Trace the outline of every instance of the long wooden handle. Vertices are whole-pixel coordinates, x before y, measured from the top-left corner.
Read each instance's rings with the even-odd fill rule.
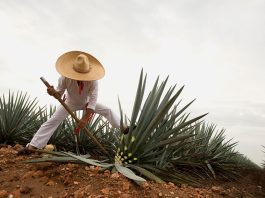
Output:
[[[109,156],[109,154],[105,149],[98,141],[88,129],[89,128],[85,127],[83,128],[88,136],[96,143],[107,156]],[[78,124],[79,120],[77,117],[70,109],[61,98],[62,97],[55,97],[67,111]],[[47,88],[51,87],[51,85],[47,82],[49,81],[46,81],[44,77],[39,78],[41,79],[43,83],[47,86]]]

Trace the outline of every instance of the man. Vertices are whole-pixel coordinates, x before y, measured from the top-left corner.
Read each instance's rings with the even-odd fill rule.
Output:
[[[78,128],[83,128],[86,124],[91,116],[95,113],[102,115],[109,121],[112,126],[116,128],[120,127],[120,119],[112,110],[104,105],[97,102],[98,90],[98,80],[102,78],[105,74],[104,66],[94,57],[86,52],[76,51],[71,51],[66,53],[65,53],[59,57],[56,63],[56,69],[61,75],[58,81],[58,85],[55,90],[53,87],[47,89],[48,94],[57,98],[63,96],[66,104],[73,112],[79,110],[85,110],[83,116],[77,124]],[[69,114],[61,104],[50,118],[44,123],[43,123],[30,142],[27,146],[19,151],[17,155],[24,154],[28,154],[33,149],[41,149],[45,146],[56,129],[59,125]],[[127,127],[124,132],[125,133],[129,132]]]

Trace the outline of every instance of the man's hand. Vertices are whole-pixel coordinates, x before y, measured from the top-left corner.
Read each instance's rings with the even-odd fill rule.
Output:
[[[59,98],[62,96],[53,88],[55,87],[51,86],[47,88],[47,93],[50,95],[56,97],[54,98]]]
[[[85,127],[88,121],[90,120],[94,113],[94,110],[90,109],[87,109],[86,112],[83,117],[79,120],[78,124],[77,124],[80,129]]]

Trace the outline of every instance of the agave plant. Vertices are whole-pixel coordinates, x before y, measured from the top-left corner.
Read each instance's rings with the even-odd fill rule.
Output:
[[[262,168],[247,157],[244,155],[240,153],[234,157],[234,162],[236,166],[238,171],[241,172],[243,171],[241,170],[258,170]]]
[[[265,161],[264,159],[262,165],[265,170]],[[261,146],[264,148],[265,150],[265,147],[265,146]],[[264,149],[263,153],[265,153],[265,151]]]
[[[12,93],[9,90],[8,98],[4,94],[0,99],[0,143],[8,144],[13,145],[17,143],[21,144],[25,144],[29,142],[39,126],[38,117],[42,111],[41,108],[38,112],[36,98],[31,100],[27,94],[27,93],[23,94],[22,92]]]
[[[176,160],[174,162],[175,167],[184,171],[191,172],[198,177],[203,179],[208,178],[213,178],[220,177],[232,179],[238,177],[237,170],[237,164],[235,164],[235,157],[240,154],[236,151],[234,149],[237,143],[233,143],[232,140],[225,141],[226,138],[224,134],[225,130],[223,129],[220,131],[216,131],[216,125],[212,124],[207,124],[204,122],[197,125],[195,131],[195,135],[191,138],[194,141],[189,145],[182,151],[180,151],[180,157]]]
[[[193,101],[180,108],[180,102],[176,103],[176,102],[184,87],[175,92],[176,86],[171,87],[165,92],[168,76],[161,84],[158,77],[151,91],[143,103],[147,75],[143,76],[143,71],[142,69],[140,76],[135,100],[131,117],[127,118],[123,113],[120,102],[119,103],[121,115],[121,126],[129,125],[129,134],[125,135],[121,134],[115,153],[115,158],[109,158],[109,164],[103,164],[108,168],[114,168],[137,182],[145,181],[133,173],[132,170],[148,178],[158,182],[169,181],[176,183],[189,183],[193,182],[193,177],[182,171],[178,171],[174,166],[174,160],[176,160],[176,152],[183,149],[192,142],[190,138],[194,136],[196,127],[199,122],[206,114],[190,119],[190,115],[183,112],[191,105]],[[90,163],[90,159],[85,159],[79,156],[74,155],[70,153],[64,153],[64,155],[70,155],[71,157],[83,162]],[[100,167],[101,163],[97,162]],[[122,126],[120,130],[124,130]]]
[[[196,127],[196,122],[205,116],[206,114],[190,119],[189,118],[190,114],[185,114],[184,111],[192,104],[194,100],[183,107],[179,109],[180,103],[175,104],[184,87],[182,87],[174,93],[176,86],[171,87],[165,92],[166,85],[168,77],[159,85],[159,76],[157,79],[151,91],[147,97],[143,105],[142,104],[144,96],[146,80],[146,74],[144,78],[142,70],[140,77],[136,96],[132,114],[130,120],[124,116],[120,104],[121,118],[121,126],[130,123],[129,134],[125,136],[121,135],[121,141],[118,148],[115,160],[119,163],[134,169],[144,175],[146,170],[153,173],[162,180],[171,181],[175,183],[190,182],[189,178],[176,170],[172,172],[174,158],[176,150],[180,150],[185,145],[189,144],[189,139],[194,136],[194,131]]]

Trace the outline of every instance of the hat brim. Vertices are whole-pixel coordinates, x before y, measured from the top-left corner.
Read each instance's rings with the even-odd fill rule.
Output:
[[[56,68],[59,73],[64,76],[71,79],[83,81],[88,81],[97,80],[103,78],[105,74],[105,70],[102,64],[93,56],[85,52],[79,51],[70,51],[63,54],[57,59],[56,64]],[[74,61],[79,54],[83,54],[87,56],[88,58],[91,69],[86,73],[80,73],[74,70],[73,66],[74,62]]]

